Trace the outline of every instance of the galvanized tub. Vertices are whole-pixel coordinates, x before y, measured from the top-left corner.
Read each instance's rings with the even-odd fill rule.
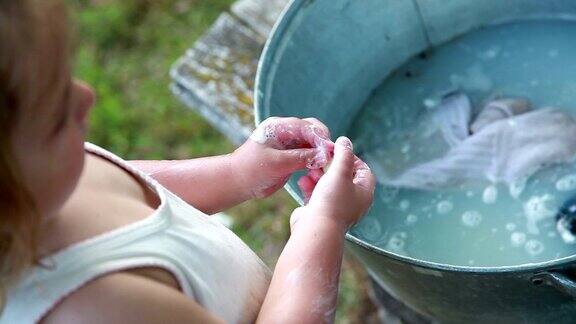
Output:
[[[576,19],[576,1],[572,0],[412,0],[293,0],[277,24],[261,58],[256,85],[256,123],[270,116],[316,117],[324,121],[337,136],[346,134],[354,117],[372,90],[396,68],[412,56],[430,47],[439,45],[482,26],[502,22],[537,18],[558,19]],[[576,283],[571,278],[576,256],[535,264],[487,268],[454,266],[433,263],[401,256],[371,245],[348,233],[349,248],[360,258],[374,278],[394,296],[419,312],[441,322],[466,323],[470,322],[501,323],[531,322],[569,323],[576,322]],[[302,202],[294,176],[286,187],[295,199]]]

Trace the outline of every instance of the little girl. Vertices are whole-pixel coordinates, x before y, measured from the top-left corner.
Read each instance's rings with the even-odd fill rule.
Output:
[[[168,323],[331,322],[334,317],[345,231],[366,211],[372,200],[375,181],[370,169],[353,154],[351,141],[343,137],[331,143],[327,128],[316,119],[274,118],[265,121],[245,144],[229,155],[182,161],[125,161],[99,147],[84,143],[87,117],[95,97],[88,86],[70,78],[65,11],[59,0],[0,0],[0,203],[2,215],[0,219],[0,280],[6,297],[0,323]],[[311,169],[298,183],[309,202],[291,215],[291,236],[272,274],[253,252],[233,233],[208,216],[249,199],[267,197],[282,187],[293,172],[305,168]],[[325,175],[321,170],[333,156],[333,162]]]

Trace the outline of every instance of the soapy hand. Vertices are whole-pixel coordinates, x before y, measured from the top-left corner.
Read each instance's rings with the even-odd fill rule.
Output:
[[[342,223],[345,229],[356,223],[361,216],[367,211],[373,200],[376,180],[367,164],[354,155],[351,141],[345,137],[340,137],[336,142],[334,150],[334,159],[328,171],[323,176],[321,170],[312,170],[299,180],[299,186],[308,201],[307,206],[300,208],[312,211],[308,213],[298,212],[293,213],[291,221],[292,227],[297,222],[299,217],[303,215],[327,215]]]
[[[300,119],[296,118],[285,118],[273,117],[262,122],[249,139],[231,155],[231,162],[236,174],[250,197],[255,198],[264,198],[274,193],[284,185],[293,172],[303,169],[318,170],[326,166],[331,159],[335,144],[331,141],[328,128],[318,120],[313,118]]]

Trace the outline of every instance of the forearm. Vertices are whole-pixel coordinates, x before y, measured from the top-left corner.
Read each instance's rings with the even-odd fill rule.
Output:
[[[152,177],[165,187],[193,206],[208,214],[216,213],[236,205],[250,198],[250,193],[242,187],[232,167],[230,155],[222,155],[213,157],[174,161],[130,161],[133,166]]]
[[[306,210],[295,225],[290,238],[278,261],[269,290],[257,321],[264,323],[272,322],[279,323],[297,322],[302,323],[324,323],[333,321],[337,304],[338,287],[343,251],[345,226],[325,215],[314,214],[314,212]]]

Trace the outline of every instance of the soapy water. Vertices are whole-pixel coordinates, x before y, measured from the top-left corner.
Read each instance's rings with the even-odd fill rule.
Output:
[[[402,200],[400,203],[400,209],[404,211],[408,210],[408,209],[410,206],[410,201],[408,200]]]
[[[524,191],[517,199],[508,193],[506,184],[495,185],[500,193],[497,202],[487,204],[482,197],[486,186],[477,186],[475,196],[468,196],[466,191],[458,189],[430,192],[400,189],[391,204],[384,203],[381,196],[382,184],[378,187],[376,201],[369,215],[351,230],[353,234],[391,252],[429,261],[459,265],[471,265],[471,259],[474,266],[495,266],[520,264],[550,260],[563,256],[572,255],[576,250],[575,242],[570,240],[571,234],[557,231],[556,214],[562,203],[573,196],[576,192],[564,192],[556,190],[555,183],[559,177],[576,174],[576,166],[556,166],[539,172],[528,180]],[[407,209],[402,209],[398,202],[410,199],[411,204]]]
[[[437,205],[437,210],[438,214],[446,214],[450,213],[453,209],[453,204],[451,201],[445,200],[440,202]]]
[[[479,212],[475,211],[467,211],[463,213],[462,217],[462,221],[465,226],[470,227],[478,227],[482,220],[482,216]]]
[[[483,195],[483,202],[487,204],[494,204],[496,201],[498,196],[498,192],[497,188],[493,185],[490,185],[484,190]]]
[[[561,21],[530,21],[491,27],[471,33],[410,60],[395,72],[376,89],[356,119],[351,129],[356,148],[378,176],[383,169],[385,174],[398,175],[408,168],[431,160],[447,152],[449,145],[439,137],[436,145],[422,145],[418,131],[426,130],[425,112],[438,105],[447,90],[458,88],[470,96],[474,117],[485,101],[498,96],[523,97],[529,99],[535,109],[552,106],[576,117],[576,65],[572,62],[576,54],[576,43],[572,41],[576,30],[576,23]],[[495,182],[487,179],[435,190],[397,188],[380,182],[377,188],[375,202],[367,216],[351,230],[352,234],[390,252],[428,261],[465,266],[493,266],[514,265],[546,261],[576,253],[576,240],[570,240],[571,233],[557,229],[556,214],[564,202],[576,195],[576,164],[565,163],[546,166],[528,177],[519,178],[510,183]],[[500,112],[496,109],[482,118],[492,118]],[[473,127],[482,127],[479,123]]]
[[[576,190],[576,175],[569,175],[559,179],[556,183],[556,189],[559,191],[572,191]]]
[[[510,240],[512,244],[513,247],[520,247],[525,245],[526,241],[526,234],[521,232],[513,232],[510,236]]]
[[[409,214],[406,218],[406,224],[408,225],[415,224],[418,220],[418,216],[417,216],[413,214]]]
[[[541,196],[534,196],[528,199],[524,204],[524,213],[527,219],[527,231],[531,234],[540,234],[540,231],[538,227],[538,223],[545,219],[549,219],[554,217],[557,213],[558,210],[557,203],[555,203],[555,197],[550,194],[545,194]]]

